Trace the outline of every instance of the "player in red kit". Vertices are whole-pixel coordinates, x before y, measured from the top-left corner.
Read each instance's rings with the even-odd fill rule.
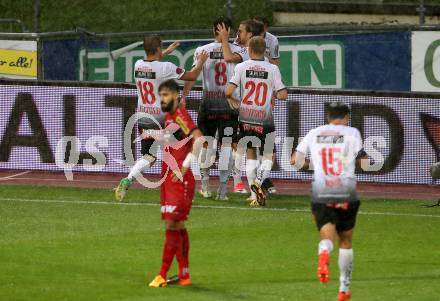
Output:
[[[175,256],[179,266],[179,275],[178,285],[186,286],[193,284],[189,275],[189,239],[185,224],[191,209],[195,188],[195,179],[190,168],[192,161],[196,161],[202,145],[201,141],[202,133],[195,125],[186,109],[179,105],[179,99],[178,95],[179,89],[178,84],[173,80],[162,82],[158,89],[161,101],[161,110],[165,112],[164,121],[166,129],[172,129],[172,137],[165,144],[163,155],[162,175],[165,179],[161,186],[161,216],[165,223],[166,231],[161,268],[159,273],[149,285],[154,288],[167,286],[167,273]]]

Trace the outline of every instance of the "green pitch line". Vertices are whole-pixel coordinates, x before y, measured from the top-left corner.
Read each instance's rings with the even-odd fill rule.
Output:
[[[196,198],[188,225],[191,243],[191,270],[194,286],[186,288],[172,287],[156,290],[145,287],[158,271],[161,259],[163,231],[158,205],[159,191],[139,190],[128,191],[127,204],[113,204],[113,191],[101,189],[55,188],[20,186],[0,186],[0,300],[215,300],[335,300],[338,285],[337,252],[333,252],[330,283],[324,289],[315,278],[316,259],[318,235],[309,212],[309,197],[272,196],[266,209],[254,209],[247,208],[243,195],[232,195],[228,203]],[[438,262],[440,215],[439,208],[420,208],[426,201],[395,201],[375,199],[363,202],[355,234],[354,247],[353,300],[438,300],[438,280],[440,276],[440,266]],[[177,271],[173,266],[170,276]]]

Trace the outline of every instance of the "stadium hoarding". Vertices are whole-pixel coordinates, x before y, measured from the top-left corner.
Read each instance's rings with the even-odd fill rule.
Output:
[[[37,79],[37,41],[4,40],[0,40],[0,77],[18,79]]]
[[[72,156],[77,160],[70,167],[72,171],[127,172],[131,163],[125,161],[124,144],[124,131],[126,123],[135,111],[137,102],[136,91],[133,85],[81,84],[45,82],[34,82],[0,81],[1,108],[0,113],[0,169],[11,169],[63,171]],[[274,113],[277,133],[276,146],[276,161],[271,177],[281,179],[311,180],[311,172],[296,172],[289,164],[291,150],[309,129],[324,124],[326,105],[332,101],[341,101],[350,104],[352,109],[351,124],[361,131],[364,141],[364,147],[375,163],[382,162],[378,170],[358,173],[359,181],[386,183],[430,184],[432,180],[429,171],[430,165],[440,159],[440,98],[438,94],[383,93],[311,90],[290,90],[288,102],[277,102]],[[201,93],[200,89],[191,92],[188,102],[188,108],[192,117],[196,119]],[[159,175],[161,164],[157,164],[148,172]],[[132,151],[135,156],[139,156],[140,146],[136,144]],[[195,162],[193,167],[197,174],[198,169]],[[133,141],[136,135],[132,135],[129,141]],[[219,174],[215,168],[212,174]]]
[[[393,91],[410,91],[411,85],[411,33],[406,32],[372,33],[361,33],[329,35],[289,36],[279,37],[281,62],[280,69],[286,86],[306,88],[354,89]],[[45,41],[43,45],[44,53],[44,79],[55,80],[78,80],[90,81],[133,82],[132,70],[136,60],[145,56],[141,45],[121,54],[114,58],[111,53],[125,47],[131,43],[112,43],[104,41],[86,41],[62,40],[60,41]],[[185,69],[191,69],[194,51],[198,46],[211,42],[211,39],[182,40],[180,47],[170,55],[164,58]]]
[[[412,32],[412,80],[411,89],[412,91],[435,92],[440,92],[440,32],[430,31],[417,32]]]

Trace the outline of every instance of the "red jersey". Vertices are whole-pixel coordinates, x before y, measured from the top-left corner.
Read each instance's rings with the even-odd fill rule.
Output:
[[[166,113],[164,118],[165,128],[177,128],[177,131],[173,132],[175,137],[179,137],[180,141],[176,141],[169,143],[165,145],[164,153],[164,157],[162,169],[165,173],[169,167],[172,171],[175,166],[169,166],[175,160],[180,170],[186,157],[191,151],[193,142],[190,136],[192,132],[196,127],[191,117],[185,108],[178,107],[174,113]],[[169,156],[172,158],[167,158]]]

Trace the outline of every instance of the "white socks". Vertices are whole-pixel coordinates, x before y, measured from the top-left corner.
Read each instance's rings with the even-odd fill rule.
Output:
[[[263,160],[260,166],[257,171],[257,181],[259,185],[261,185],[265,179],[269,177],[271,169],[272,169],[273,163],[271,160]]]
[[[241,182],[242,182],[241,175],[242,158],[243,156],[239,154],[235,151],[232,151],[233,159],[234,157],[234,162],[232,171],[234,182],[234,186]]]
[[[338,262],[340,273],[340,286],[339,291],[348,293],[350,284],[352,272],[353,262],[353,249],[345,249],[339,248],[339,255]],[[329,253],[333,250],[333,242],[327,239],[325,240],[321,240],[319,244],[319,254],[325,251]]]
[[[132,181],[141,174],[144,170],[145,169],[151,165],[149,161],[143,158],[139,158],[141,159],[138,159],[133,167],[132,167],[128,176],[128,180],[129,179]]]
[[[353,259],[353,249],[339,249],[339,261],[338,259],[340,274],[340,287],[339,291],[348,292],[350,284],[352,271]]]
[[[257,160],[248,159],[246,163],[246,174],[249,186],[250,187],[254,182],[256,178],[256,175],[257,169],[259,165],[259,161]],[[252,199],[256,199],[256,194],[251,190],[251,197]]]
[[[334,246],[332,241],[328,239],[324,239],[326,240],[321,240],[319,243],[318,255],[322,253],[323,251],[327,251],[329,253],[333,250]]]

